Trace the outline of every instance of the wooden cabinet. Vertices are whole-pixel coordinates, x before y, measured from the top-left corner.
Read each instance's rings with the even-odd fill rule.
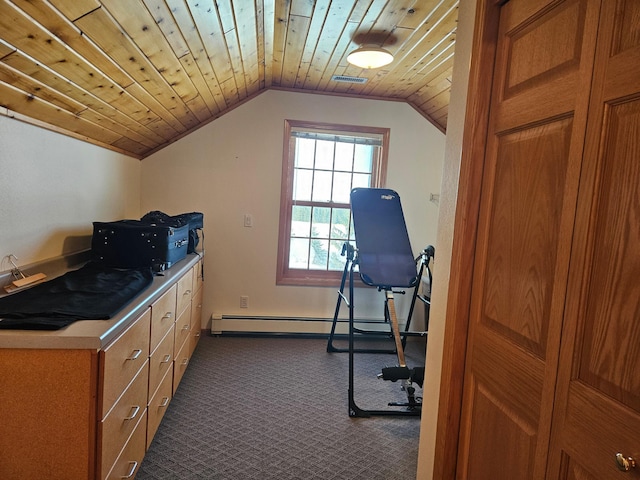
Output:
[[[202,290],[194,271],[202,260],[190,258],[166,271],[157,284],[126,308],[123,317],[107,322],[77,322],[61,332],[38,333],[0,332],[0,381],[0,479],[7,480],[31,478],[79,480],[134,478],[187,366],[194,347],[192,336],[194,322],[200,324]],[[191,306],[194,281],[199,290],[198,309]]]
[[[146,418],[149,383],[149,360],[150,336],[152,313],[148,307],[145,312],[136,320],[117,338],[99,353],[100,363],[100,386],[102,393],[99,397],[100,411],[102,415],[98,428],[98,478],[108,478],[109,472],[116,470],[120,479],[124,465],[135,465],[134,473],[140,463],[139,453],[140,445],[128,445],[132,441],[137,442],[142,434],[133,435],[134,431],[140,428],[139,423],[142,418]],[[146,445],[143,438],[142,443],[143,454]]]
[[[4,480],[41,479],[83,479],[95,477],[97,388],[98,380],[98,352],[85,349],[21,349],[0,349],[0,449],[2,456],[0,463],[0,477]]]

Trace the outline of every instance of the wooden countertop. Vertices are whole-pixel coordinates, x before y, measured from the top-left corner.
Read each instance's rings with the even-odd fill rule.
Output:
[[[200,254],[188,254],[186,258],[178,262],[170,268],[156,275],[150,287],[146,289],[120,311],[114,318],[107,320],[79,320],[61,329],[52,331],[40,330],[0,330],[0,348],[33,349],[83,349],[100,350],[114,339],[134,320],[148,308],[157,299],[166,291],[199,260]]]

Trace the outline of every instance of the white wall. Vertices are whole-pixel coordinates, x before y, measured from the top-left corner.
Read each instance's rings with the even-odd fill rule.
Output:
[[[93,221],[139,216],[139,209],[141,165],[138,160],[44,129],[0,115],[0,258],[14,253],[20,266],[89,248]],[[11,266],[5,259],[0,266],[0,271],[10,270]]]
[[[142,161],[142,213],[156,209],[171,214],[200,210],[205,215],[205,272],[204,327],[211,314],[230,315],[332,318],[336,300],[336,288],[275,286],[284,120],[289,119],[391,128],[387,187],[397,190],[400,195],[413,249],[417,255],[426,245],[435,243],[438,205],[429,201],[429,193],[439,193],[445,140],[444,135],[406,103],[348,98],[271,90],[262,94],[184,138]],[[366,289],[356,311],[357,317],[382,316],[382,296],[373,289]],[[289,324],[280,327],[265,323],[226,323],[225,329],[248,330],[281,328],[296,331],[319,328],[326,329],[328,325]],[[246,212],[253,216],[253,228],[243,227],[243,216]],[[249,295],[249,309],[240,309],[240,295]],[[399,305],[399,316],[404,314],[403,306]]]

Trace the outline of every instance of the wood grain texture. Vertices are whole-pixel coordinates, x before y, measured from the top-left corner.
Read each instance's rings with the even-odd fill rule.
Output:
[[[599,5],[597,0],[568,0],[564,2],[534,2],[512,0],[500,6],[500,12],[476,17],[487,30],[499,20],[498,35],[493,39],[495,58],[485,60],[494,68],[486,78],[473,77],[483,95],[488,95],[482,86],[489,79],[493,85],[490,98],[478,99],[491,102],[485,117],[475,121],[488,121],[487,136],[478,139],[475,161],[482,163],[481,193],[477,202],[477,237],[466,237],[475,244],[470,295],[466,299],[469,310],[466,344],[457,346],[466,349],[460,430],[455,478],[489,478],[498,480],[516,478],[542,479],[546,476],[552,425],[553,408],[576,204],[586,127]],[[477,184],[465,177],[469,194],[475,197]],[[544,46],[549,41],[558,46],[559,51]],[[566,11],[582,13],[569,19]],[[514,38],[519,35],[520,43],[514,48]],[[513,441],[500,443],[505,436]],[[448,415],[458,415],[451,408]]]
[[[134,0],[125,2],[114,0],[0,0],[0,83],[0,105],[5,115],[19,117],[141,159],[227,112],[266,89],[273,88],[406,101],[443,133],[446,129],[459,0],[290,0],[223,0]],[[377,70],[364,70],[346,63],[347,54],[364,44],[381,45],[395,55],[394,63]],[[365,77],[365,84],[335,82],[333,75]],[[628,43],[636,37],[631,23],[621,41]],[[15,69],[9,75],[6,66]]]
[[[0,353],[0,367],[3,373],[0,379],[0,423],[2,427],[0,435],[0,446],[3,452],[3,458],[13,460],[0,462],[0,478],[6,479],[41,478],[80,479],[93,478],[95,474],[95,463],[98,379],[98,367],[97,352],[88,350],[34,350],[2,349]]]

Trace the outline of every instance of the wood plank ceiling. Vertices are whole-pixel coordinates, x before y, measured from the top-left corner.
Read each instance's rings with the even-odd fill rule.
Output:
[[[36,124],[142,159],[269,88],[406,101],[443,132],[446,128],[457,20],[457,0],[0,0],[0,113]],[[361,69],[346,63],[347,54],[365,43],[384,47],[396,57],[390,65],[374,70]],[[338,82],[332,79],[334,75],[367,79],[365,83]]]

